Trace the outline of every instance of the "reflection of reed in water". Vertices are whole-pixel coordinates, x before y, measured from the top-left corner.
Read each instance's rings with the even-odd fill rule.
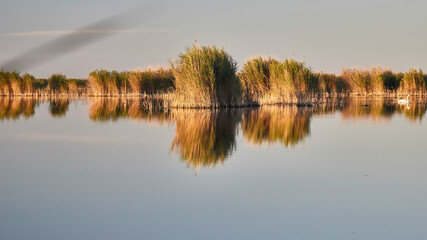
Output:
[[[1,120],[6,119],[17,119],[21,116],[28,118],[32,117],[35,113],[35,107],[37,103],[36,99],[30,98],[23,98],[19,97],[15,98],[9,98],[4,97],[0,98],[0,118]]]
[[[241,112],[226,110],[221,111],[209,110],[188,110],[175,110],[173,114],[176,121],[176,134],[171,147],[172,151],[178,153],[184,161],[187,161],[188,166],[193,166],[194,168],[205,167],[212,167],[219,163],[223,163],[235,148],[236,144],[236,139],[237,127],[241,117]]]
[[[116,121],[119,119],[146,120],[147,121],[155,120],[161,123],[164,121],[169,119],[168,111],[166,111],[163,105],[163,101],[161,99],[149,98],[93,98],[92,103],[89,114],[90,119],[94,121]]]
[[[320,116],[331,114],[332,114],[343,109],[349,101],[348,98],[344,97],[345,98],[339,97],[335,97],[331,98],[323,98],[321,102],[317,104],[312,107],[312,111],[313,115]]]
[[[259,109],[249,110],[245,111],[243,115],[243,122],[242,124],[243,134],[251,143],[261,144],[265,142],[282,142],[286,147],[295,145],[310,134],[310,119],[312,112],[312,108],[302,108],[287,106],[283,106],[281,107],[277,106],[275,107],[264,107]]]
[[[50,101],[49,107],[49,111],[52,117],[65,117],[66,113],[68,110],[70,103],[70,99],[68,98],[51,98]]]
[[[380,121],[384,119],[388,120],[391,119],[394,114],[398,113],[403,114],[408,117],[410,121],[422,120],[422,118],[426,111],[426,107],[424,103],[410,103],[406,105],[398,105],[394,99],[380,98],[366,101],[368,100],[358,98],[354,98],[349,101],[343,109],[341,114],[344,120],[350,120],[368,119],[376,122]]]
[[[389,102],[389,100],[383,99],[379,99],[367,100],[364,98],[354,98],[350,99],[342,111],[341,116],[346,120],[354,120],[367,119],[376,122],[378,122],[384,119],[386,120],[390,120],[396,110],[396,105]]]
[[[398,106],[398,110],[399,112],[404,114],[410,121],[421,121],[423,117],[426,112],[426,104],[422,103],[409,103],[411,104],[400,106]]]

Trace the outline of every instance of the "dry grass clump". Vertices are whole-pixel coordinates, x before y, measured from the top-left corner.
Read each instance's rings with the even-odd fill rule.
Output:
[[[383,70],[377,67],[370,70],[345,69],[342,73],[341,76],[350,87],[352,93],[359,94],[368,94],[381,95],[389,93],[409,94],[420,95],[424,94],[426,87],[427,76],[423,74],[422,70],[420,69],[411,68],[407,73],[394,73],[390,70]]]
[[[325,73],[321,72],[323,73],[318,73],[316,74],[318,78],[319,88],[318,90],[320,94],[321,93],[326,94],[327,97],[334,96],[338,96],[342,94],[346,94],[350,92],[350,87],[347,81],[340,76],[336,76],[335,74],[331,74]]]
[[[362,71],[355,69],[344,69],[341,74],[341,77],[348,83],[351,88],[353,92],[361,93],[365,94],[371,92],[372,88],[371,84],[371,80],[369,71]]]
[[[304,62],[300,62],[290,59],[280,62],[271,58],[265,59],[258,57],[246,61],[239,76],[242,86],[244,97],[245,100],[254,101],[261,103],[278,103],[293,102],[295,97],[299,102],[304,95],[310,95],[317,92],[319,88],[319,80],[318,75],[313,74],[310,69],[311,68],[306,67]]]
[[[239,75],[240,81],[242,86],[243,94],[246,100],[260,99],[269,92],[271,87],[270,72],[270,68],[273,63],[276,67],[278,65],[278,61],[271,58],[265,59],[258,57],[249,60],[244,63],[243,69]]]
[[[374,67],[369,70],[347,69],[343,69],[341,76],[350,87],[352,93],[361,94],[374,94],[379,95],[391,92],[396,91],[399,85],[398,75],[393,73],[389,70],[384,70],[378,67]]]
[[[319,91],[326,93],[329,95],[330,95],[337,90],[336,85],[336,76],[333,74],[328,74],[320,73],[319,75],[318,73],[319,85]]]
[[[26,73],[21,75],[17,72],[0,71],[0,96],[31,96],[38,95],[61,94],[69,94],[73,95],[85,93],[86,81],[81,79],[75,79],[67,80],[65,75],[59,74],[52,74],[49,79],[37,79],[30,74]]]
[[[67,84],[68,94],[73,95],[81,95],[86,94],[87,90],[87,80],[85,79],[67,79]]]
[[[7,71],[0,71],[0,95],[6,96],[19,95],[27,95],[32,93],[33,91],[33,86],[35,79],[33,76],[27,73],[23,75],[21,75],[17,72],[15,71],[11,72]]]
[[[155,69],[149,69],[143,70],[137,70],[128,72],[127,75],[129,85],[133,94],[138,94],[142,93],[149,94],[158,94],[170,92],[175,88],[173,83],[174,77],[172,71],[173,70],[161,68]]]
[[[422,70],[421,69],[411,68],[408,72],[404,74],[402,79],[401,80],[401,85],[399,91],[403,93],[414,94],[419,94],[423,95],[425,91],[426,87],[427,76],[423,74]]]
[[[99,96],[114,96],[130,94],[132,95],[147,94],[159,94],[169,92],[173,89],[173,78],[172,71],[167,69],[160,68],[156,69],[139,70],[126,72],[122,72],[102,70],[97,70],[90,73],[88,80],[88,86],[92,95]]]
[[[88,82],[88,86],[92,95],[100,95],[102,96],[107,95],[112,96],[127,93],[127,77],[126,73],[120,73],[116,71],[96,70],[89,74]]]
[[[21,84],[21,92],[28,94],[30,94],[34,92],[34,87],[35,77],[33,75],[26,73],[20,78],[22,79]]]
[[[48,85],[51,93],[57,94],[66,93],[68,92],[68,87],[67,83],[66,76],[62,74],[52,74],[50,78],[48,80]]]
[[[205,107],[228,106],[240,103],[240,85],[236,76],[237,64],[225,50],[210,46],[203,46],[193,45],[192,47],[188,47],[185,52],[180,54],[177,60],[171,62],[172,70],[175,80],[175,87],[174,100],[172,104],[179,107]]]

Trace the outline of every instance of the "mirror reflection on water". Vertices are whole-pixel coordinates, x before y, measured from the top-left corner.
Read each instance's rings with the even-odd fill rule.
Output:
[[[79,99],[57,98],[0,98],[0,170],[0,235],[8,239],[110,239],[121,238],[164,239],[273,238],[308,239],[398,239],[410,235],[420,240],[427,236],[421,223],[426,222],[427,210],[424,203],[427,198],[425,189],[427,163],[425,159],[427,151],[424,145],[427,129],[425,122],[426,105],[424,101],[416,101],[399,106],[394,99],[376,98],[354,98],[332,99],[314,107],[278,106],[216,110],[204,109],[165,109],[160,99],[138,98],[97,98]],[[70,225],[74,226],[73,233],[68,230]]]

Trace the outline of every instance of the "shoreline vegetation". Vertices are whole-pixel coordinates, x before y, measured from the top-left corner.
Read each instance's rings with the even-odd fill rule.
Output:
[[[67,79],[65,75],[53,73],[49,79],[38,79],[28,73],[22,74],[15,71],[0,71],[0,96],[67,97],[130,97],[153,96],[161,97],[165,102],[163,106],[167,108],[213,108],[254,106],[284,104],[292,104],[308,106],[324,102],[326,98],[350,96],[369,96],[367,95],[394,97],[410,95],[414,97],[422,97],[426,94],[427,76],[421,69],[411,68],[407,73],[395,73],[388,69],[374,67],[368,70],[350,69],[343,69],[340,75],[320,72],[315,72],[303,62],[299,62],[293,59],[286,59],[282,61],[271,58],[256,57],[247,60],[239,72],[236,61],[224,50],[213,46],[205,46],[193,45],[180,54],[176,60],[171,60],[169,68],[163,68],[127,71],[122,72],[103,70],[96,70],[90,73],[87,79]]]

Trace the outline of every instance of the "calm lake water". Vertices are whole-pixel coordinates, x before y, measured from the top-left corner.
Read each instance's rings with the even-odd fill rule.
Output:
[[[427,162],[425,104],[416,103],[400,106],[385,100],[354,99],[338,100],[314,108],[300,108],[289,106],[221,111],[199,110],[176,110],[164,111],[159,104],[136,99],[97,99],[75,100],[59,99],[42,101],[0,98],[0,239],[103,239],[365,239],[427,239]]]

